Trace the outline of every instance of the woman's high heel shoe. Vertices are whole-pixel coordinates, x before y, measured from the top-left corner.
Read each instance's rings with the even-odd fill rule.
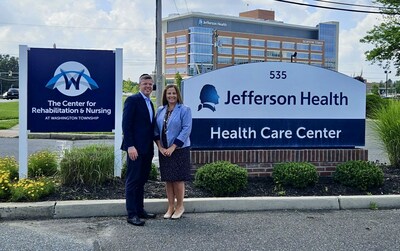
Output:
[[[182,216],[185,210],[184,211],[184,207],[180,212],[175,211],[174,213],[171,217],[171,219],[180,219]]]
[[[169,213],[168,211],[167,213],[165,213],[163,218],[166,219],[170,219],[173,215],[174,212]]]

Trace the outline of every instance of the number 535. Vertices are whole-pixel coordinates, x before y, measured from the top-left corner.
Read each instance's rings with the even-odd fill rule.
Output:
[[[286,76],[286,71],[270,71],[269,74],[269,78],[272,79],[286,79],[287,75]]]

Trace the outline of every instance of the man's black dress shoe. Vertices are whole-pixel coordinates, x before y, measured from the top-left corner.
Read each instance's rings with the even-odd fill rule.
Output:
[[[143,211],[140,215],[139,213],[139,217],[145,219],[152,219],[156,218],[156,214],[150,213],[145,212],[147,211]]]
[[[135,216],[131,218],[127,218],[127,222],[130,224],[137,226],[143,226],[145,223],[146,222],[142,220],[137,216]]]

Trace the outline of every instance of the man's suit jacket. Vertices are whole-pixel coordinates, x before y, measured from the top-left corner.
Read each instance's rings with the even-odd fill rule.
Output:
[[[145,154],[154,153],[153,137],[154,129],[154,121],[155,123],[154,114],[154,109],[152,105],[153,114],[153,118],[151,122],[150,117],[146,102],[141,93],[137,93],[128,97],[125,102],[124,105],[122,123],[123,135],[124,133],[123,141],[121,146],[121,150],[127,151],[129,147],[134,146],[137,150],[139,154]]]

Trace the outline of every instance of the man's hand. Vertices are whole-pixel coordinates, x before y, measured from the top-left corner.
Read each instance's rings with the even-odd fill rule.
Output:
[[[138,153],[135,147],[134,146],[130,146],[132,147],[129,147],[127,152],[130,159],[134,161],[137,159],[138,155]]]

